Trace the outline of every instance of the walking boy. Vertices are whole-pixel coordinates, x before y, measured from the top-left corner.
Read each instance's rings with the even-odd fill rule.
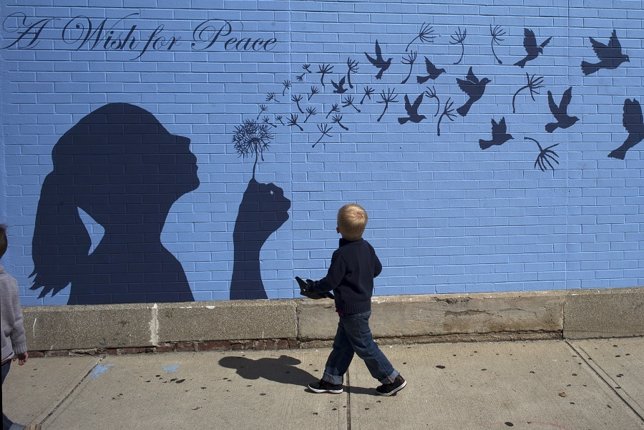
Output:
[[[333,254],[327,276],[318,281],[298,279],[303,295],[318,298],[324,297],[322,293],[333,291],[336,309],[340,318],[331,353],[327,360],[324,373],[320,381],[309,384],[307,388],[316,393],[331,393],[338,394],[343,392],[343,376],[346,372],[355,353],[364,361],[371,375],[383,384],[376,388],[378,394],[388,396],[394,395],[405,387],[407,382],[394,368],[374,341],[368,324],[371,311],[371,300],[374,286],[373,279],[381,273],[382,266],[373,248],[362,236],[368,221],[367,211],[358,204],[346,204],[338,210],[336,231],[342,235],[338,248]]]
[[[18,299],[17,281],[5,271],[0,265],[0,290],[1,332],[0,336],[1,342],[1,379],[3,384],[6,377],[10,369],[12,359],[18,359],[19,365],[22,365],[27,361],[28,357],[25,330],[24,331],[22,311]],[[5,226],[0,224],[0,259],[5,254],[8,244]],[[2,426],[3,430],[13,430],[24,429],[24,426],[12,422],[9,418],[5,416],[3,411],[3,421]]]

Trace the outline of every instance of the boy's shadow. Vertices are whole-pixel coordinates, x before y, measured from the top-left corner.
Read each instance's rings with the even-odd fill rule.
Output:
[[[234,356],[224,357],[219,360],[219,364],[223,367],[235,369],[237,374],[245,379],[257,380],[261,378],[278,383],[296,385],[304,387],[309,383],[316,380],[315,376],[306,371],[295,366],[301,364],[301,360],[291,357],[282,354],[279,358],[262,358],[255,360],[244,357]]]
[[[301,364],[301,360],[286,355],[282,355],[278,358],[262,358],[255,360],[244,357],[234,356],[224,357],[218,361],[221,366],[226,368],[235,369],[237,374],[245,379],[256,380],[261,378],[278,383],[300,386],[306,389],[307,392],[312,392],[305,386],[310,383],[319,379],[310,373],[295,366]],[[375,395],[375,390],[361,387],[345,387],[346,391],[352,394]]]

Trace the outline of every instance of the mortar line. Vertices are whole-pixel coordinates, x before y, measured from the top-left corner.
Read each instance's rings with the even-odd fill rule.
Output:
[[[590,369],[615,393],[630,410],[644,423],[644,416],[630,404],[628,400],[621,394],[619,390],[615,389],[608,379],[613,380],[609,377],[603,375],[592,365],[589,362],[581,353],[578,349],[571,344],[567,339],[565,342]],[[579,347],[580,350],[590,357],[583,348]],[[597,363],[597,367],[601,369],[603,373],[607,375],[607,374]]]
[[[60,409],[60,408],[72,395],[94,370],[103,360],[106,356],[101,356],[99,360],[92,366],[80,380],[79,382],[72,387],[69,391],[51,410],[45,417],[41,419],[38,416],[38,423],[35,423],[39,426],[42,426],[49,418],[53,416],[56,411]]]
[[[347,430],[351,430],[351,392],[350,373],[348,369],[346,374],[347,386],[347,414],[346,418],[347,424]]]

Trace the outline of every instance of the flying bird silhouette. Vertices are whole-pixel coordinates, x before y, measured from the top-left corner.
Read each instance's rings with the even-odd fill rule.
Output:
[[[422,102],[424,93],[421,93],[416,99],[412,106],[407,95],[404,96],[405,104],[405,109],[407,113],[408,117],[399,117],[397,121],[401,124],[404,124],[408,121],[415,123],[419,123],[421,121],[426,118],[426,116],[418,114],[418,110]]]
[[[579,118],[575,116],[569,116],[567,113],[567,109],[572,97],[572,87],[569,87],[564,93],[558,106],[554,100],[551,92],[548,90],[548,102],[550,110],[557,122],[546,124],[545,129],[547,132],[551,133],[558,128],[569,128],[577,122]]]
[[[335,83],[332,79],[331,82],[332,84],[335,89],[334,89],[333,93],[342,94],[346,92],[348,90],[343,86],[345,85],[346,77],[342,77],[339,82],[340,83]]]
[[[446,71],[444,68],[438,69],[426,56],[425,59],[426,68],[428,75],[426,76],[417,76],[417,82],[421,84],[425,82],[429,79],[435,80],[443,73]]]
[[[467,94],[469,98],[465,104],[457,109],[457,112],[462,116],[466,116],[474,102],[480,99],[484,93],[487,83],[491,82],[487,77],[480,80],[473,74],[472,67],[470,67],[467,75],[466,76],[466,80],[456,79],[461,90]]]
[[[536,59],[540,53],[543,53],[543,49],[550,41],[552,37],[548,38],[538,46],[535,35],[533,31],[527,28],[524,28],[524,37],[523,44],[527,54],[525,57],[514,64],[522,68],[526,65],[527,62]]]
[[[644,139],[644,124],[641,107],[639,103],[636,99],[626,99],[623,106],[623,125],[628,133],[628,137],[621,146],[610,152],[608,156],[622,160],[624,159],[627,151],[631,148],[636,145]]]
[[[375,59],[365,52],[364,53],[368,59],[376,68],[380,69],[377,75],[376,74],[376,79],[381,79],[384,72],[389,68],[391,64],[392,58],[390,58],[386,61],[383,60],[381,49],[379,44],[376,39],[375,46],[375,51],[376,57]]]
[[[606,69],[614,69],[623,63],[630,61],[628,55],[624,55],[622,52],[621,45],[617,37],[615,29],[614,29],[607,45],[597,41],[591,37],[589,38],[596,55],[600,61],[597,63],[590,63],[582,60],[581,66],[583,73],[587,75],[594,73],[603,68]]]
[[[498,124],[494,119],[491,120],[492,124],[492,140],[486,140],[480,139],[479,142],[480,148],[483,150],[487,149],[493,145],[501,145],[514,137],[511,134],[507,133],[507,127],[505,121],[504,116]]]

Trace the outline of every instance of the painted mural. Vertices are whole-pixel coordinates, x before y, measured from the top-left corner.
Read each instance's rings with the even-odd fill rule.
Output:
[[[293,217],[293,209],[307,197],[288,182],[297,176],[316,178],[323,188],[344,187],[351,192],[354,181],[368,183],[378,172],[344,181],[345,172],[326,161],[320,172],[305,171],[313,155],[301,162],[300,154],[341,154],[333,161],[342,164],[342,145],[359,135],[386,133],[403,153],[407,136],[412,136],[429,163],[440,159],[441,152],[453,154],[455,144],[464,150],[458,162],[487,163],[495,152],[514,151],[521,155],[507,164],[526,173],[523,188],[556,187],[558,170],[567,169],[568,151],[580,152],[568,136],[584,126],[587,88],[607,85],[606,80],[636,58],[620,41],[629,31],[618,28],[602,29],[583,37],[584,47],[596,57],[567,58],[575,67],[557,61],[561,56],[561,37],[546,26],[518,25],[509,18],[495,15],[462,16],[460,21],[448,25],[426,16],[401,13],[407,31],[383,31],[364,36],[354,47],[328,31],[315,30],[342,46],[332,55],[293,53],[284,33],[245,19],[243,10],[230,13],[238,19],[207,16],[179,21],[174,25],[153,22],[143,11],[127,9],[107,17],[91,16],[91,8],[78,15],[44,17],[13,6],[5,9],[2,52],[19,69],[21,53],[46,50],[63,55],[117,55],[114,64],[131,64],[143,69],[157,58],[175,58],[175,68],[190,71],[189,55],[200,55],[211,68],[226,66],[226,57],[242,70],[239,81],[221,83],[213,95],[192,89],[175,112],[172,102],[156,103],[154,91],[145,95],[147,103],[117,102],[95,98],[77,123],[57,126],[57,141],[50,147],[51,167],[39,186],[29,257],[32,261],[30,290],[41,300],[62,294],[68,304],[159,302],[202,300],[194,292],[204,289],[188,279],[194,274],[198,284],[209,263],[218,263],[228,278],[217,278],[218,292],[232,299],[272,299],[275,282],[291,283],[296,263],[282,267],[277,262],[303,260],[295,230],[282,237],[286,223],[307,223]],[[208,176],[207,190],[218,185],[209,177],[228,156],[235,156],[238,170],[227,161],[223,186],[236,200],[227,201],[227,240],[211,247],[206,258],[181,260],[197,249],[208,249],[208,242],[183,243],[179,229],[170,248],[163,242],[168,217],[172,226],[180,224],[172,208],[184,201],[200,202],[203,209],[219,203],[205,191],[203,178]],[[610,101],[622,112],[609,129],[624,142],[603,153],[627,170],[629,159],[640,160],[637,146],[644,138],[640,93],[627,93]],[[213,152],[201,142],[197,151],[190,130],[210,125],[212,117],[219,130],[208,144],[221,149]],[[199,106],[206,119],[184,121],[191,96],[209,100]],[[284,175],[274,169],[281,156],[284,164],[300,163],[304,170]],[[273,59],[288,53],[287,66],[268,73]],[[430,187],[413,191],[434,195],[446,190]],[[336,201],[309,207],[335,211]],[[267,253],[271,255],[272,275],[266,280]],[[396,258],[415,254],[411,250],[387,260],[394,268]],[[383,237],[382,245],[395,240],[395,233]],[[204,225],[215,217],[202,210]],[[369,150],[358,150],[370,163]],[[432,275],[435,262],[423,268]],[[325,173],[340,185],[325,182]],[[145,81],[127,85],[133,91]],[[293,297],[296,284],[284,295]],[[476,220],[463,227],[478,227]]]

